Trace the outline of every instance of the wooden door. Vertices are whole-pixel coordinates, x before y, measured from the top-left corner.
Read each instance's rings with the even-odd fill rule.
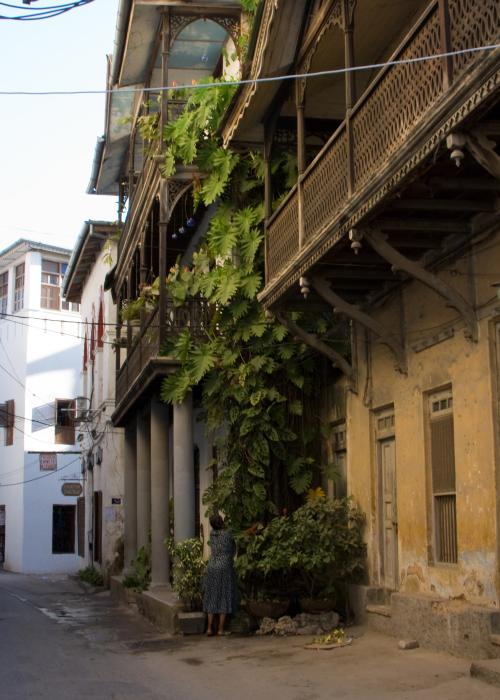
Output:
[[[395,591],[398,587],[398,540],[396,486],[395,440],[393,437],[379,441],[379,459],[381,498],[381,535],[383,578],[385,587]]]

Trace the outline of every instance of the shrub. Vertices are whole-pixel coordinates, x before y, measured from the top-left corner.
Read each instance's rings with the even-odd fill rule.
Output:
[[[77,572],[80,580],[90,584],[94,586],[104,586],[104,580],[102,574],[93,566],[91,565],[81,569]]]
[[[173,560],[172,575],[172,588],[183,604],[186,610],[200,610],[202,606],[202,590],[206,564],[203,558],[203,550],[201,540],[194,538],[188,539],[182,542],[176,543],[170,538],[166,543]]]
[[[252,598],[270,598],[293,594],[311,597],[328,597],[344,584],[359,580],[364,571],[366,549],[362,535],[364,516],[352,500],[347,498],[331,501],[323,497],[317,497],[304,504],[289,516],[285,515],[272,519],[266,527],[259,523],[245,532],[239,539],[239,555],[236,561],[236,567],[245,593]]]
[[[127,588],[134,588],[140,591],[147,590],[149,587],[151,580],[151,543],[144,545],[139,549],[136,559],[132,560],[132,572],[124,577],[122,581],[122,585]]]

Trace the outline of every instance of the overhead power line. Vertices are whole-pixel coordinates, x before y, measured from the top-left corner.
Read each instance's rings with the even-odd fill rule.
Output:
[[[29,21],[33,21],[53,18],[67,12],[86,5],[95,0],[75,0],[72,2],[62,2],[56,5],[41,6],[31,7],[31,2],[36,2],[39,0],[23,0],[21,5],[12,3],[0,2],[0,7],[4,7],[10,10],[22,11],[22,14],[12,14],[0,15],[0,20]]]
[[[393,66],[412,64],[453,57],[465,54],[490,51],[500,48],[500,42],[496,44],[481,46],[417,57],[343,68],[304,73],[290,74],[250,79],[244,79],[207,83],[194,81],[188,84],[153,87],[143,87],[137,88],[129,87],[89,90],[76,89],[72,90],[41,90],[37,91],[21,90],[0,90],[0,96],[49,96],[109,94],[116,92],[125,93],[156,93],[167,90],[174,92],[182,90],[188,90],[218,88],[230,86],[254,85],[273,82],[306,79],[344,74],[385,68]]]

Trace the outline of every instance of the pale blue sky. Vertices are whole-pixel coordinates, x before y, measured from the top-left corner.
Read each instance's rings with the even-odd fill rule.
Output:
[[[21,237],[65,247],[72,247],[86,219],[116,219],[116,198],[85,194],[90,176],[96,138],[104,132],[105,95],[59,96],[0,96],[0,251]],[[27,22],[0,20],[0,90],[44,90],[105,89],[106,55],[113,51],[118,0],[96,0],[90,4],[51,19]]]

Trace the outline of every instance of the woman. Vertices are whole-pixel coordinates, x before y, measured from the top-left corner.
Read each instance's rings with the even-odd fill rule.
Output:
[[[214,618],[218,615],[217,635],[225,635],[224,627],[227,615],[233,613],[236,607],[236,583],[233,562],[235,551],[235,543],[232,534],[225,526],[224,520],[220,514],[214,514],[209,519],[212,531],[209,541],[211,553],[206,572],[203,601],[203,610],[208,614],[207,636],[214,636]]]

